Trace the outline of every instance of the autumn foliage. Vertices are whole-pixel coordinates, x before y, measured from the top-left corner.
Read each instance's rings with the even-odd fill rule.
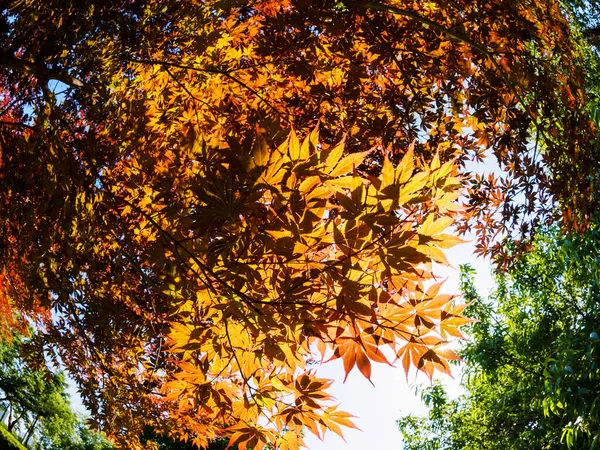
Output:
[[[7,320],[32,320],[41,331],[39,346],[59,358],[75,378],[98,425],[124,446],[135,447],[144,424],[203,445],[216,436],[229,436],[242,448],[262,449],[268,442],[283,450],[302,446],[302,427],[318,435],[352,425],[349,415],[336,409],[327,391],[330,381],[317,378],[311,365],[320,360],[341,358],[347,373],[356,368],[369,379],[372,363],[398,363],[406,370],[448,371],[448,360],[457,358],[446,344],[460,335],[463,306],[442,293],[433,273],[433,263],[446,264],[444,250],[461,242],[453,233],[474,228],[481,252],[497,252],[497,239],[517,224],[516,237],[527,237],[537,223],[554,219],[553,202],[562,204],[565,222],[583,227],[595,205],[596,161],[576,43],[558,4],[552,1],[348,2],[278,1],[163,1],[21,0],[2,4],[3,37],[0,41],[0,241],[1,307]],[[470,174],[470,161],[494,154],[505,176]]]
[[[457,326],[465,322],[449,296],[437,295],[437,285],[424,292],[422,280],[431,277],[426,265],[432,261],[446,261],[441,250],[460,241],[443,233],[453,220],[448,215],[455,207],[459,179],[452,177],[453,163],[440,164],[436,158],[429,167],[416,168],[410,150],[396,168],[386,159],[380,177],[366,177],[358,170],[368,153],[344,155],[344,144],[320,151],[316,131],[301,144],[294,133],[276,150],[259,140],[250,159],[241,162],[238,152],[197,147],[194,159],[204,162],[188,175],[209,179],[208,172],[218,174],[199,189],[189,192],[176,217],[188,216],[187,226],[173,237],[173,242],[196,237],[187,244],[174,244],[174,252],[180,256],[187,269],[166,293],[173,307],[167,345],[177,359],[171,378],[164,386],[165,400],[174,402],[173,417],[211,436],[220,417],[242,419],[233,423],[233,440],[247,441],[253,449],[274,440],[280,448],[295,448],[303,425],[318,435],[328,428],[339,433],[339,425],[350,425],[347,415],[326,406],[328,381],[315,378],[307,363],[318,349],[321,359],[333,351],[332,358],[342,358],[346,374],[356,366],[369,379],[372,362],[388,362],[379,348],[389,345],[397,354],[407,371],[412,364],[431,374],[435,368],[448,371],[447,359],[457,357],[444,347],[447,337],[460,335]],[[178,226],[165,217],[157,227],[149,227],[147,241],[160,242],[159,235]],[[145,212],[140,206],[137,214],[160,217],[165,205],[155,201]],[[260,416],[268,417],[275,427],[261,427]],[[244,165],[233,180],[229,174],[233,165]]]

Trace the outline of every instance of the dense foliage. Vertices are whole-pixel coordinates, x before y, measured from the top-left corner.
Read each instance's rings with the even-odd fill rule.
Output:
[[[584,235],[561,236],[554,230],[539,236],[531,252],[523,257],[508,274],[497,276],[497,287],[488,300],[480,298],[473,288],[474,274],[470,268],[463,268],[463,289],[467,298],[472,304],[468,311],[478,321],[469,326],[470,339],[460,354],[464,361],[462,384],[466,394],[455,400],[450,400],[438,384],[421,392],[423,398],[431,409],[428,417],[407,416],[398,421],[404,437],[403,449],[535,449],[558,448],[587,449],[600,447],[600,313],[598,307],[600,300],[600,233],[595,228]]]
[[[559,4],[553,0],[507,0],[404,2],[273,0],[102,0],[8,0],[0,3],[0,323],[5,330],[35,323],[39,330],[37,354],[58,355],[78,384],[96,423],[123,446],[134,449],[145,426],[203,446],[219,436],[258,450],[270,443],[283,450],[302,446],[302,429],[318,435],[352,425],[348,414],[338,411],[326,390],[332,381],[315,378],[310,362],[341,357],[346,373],[356,367],[369,379],[373,362],[388,362],[379,347],[389,347],[406,370],[447,371],[455,354],[447,348],[448,341],[459,336],[463,308],[431,282],[433,262],[446,263],[443,251],[461,241],[444,230],[475,228],[481,252],[494,252],[497,235],[529,236],[537,225],[561,215],[565,224],[585,228],[597,206],[598,159],[584,85],[583,50]],[[469,174],[470,161],[482,158],[493,153],[504,171],[502,177]],[[458,205],[463,190],[466,205]]]

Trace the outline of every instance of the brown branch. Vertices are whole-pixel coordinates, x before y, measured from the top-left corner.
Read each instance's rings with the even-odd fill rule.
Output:
[[[169,61],[142,58],[122,57],[121,60],[124,61],[142,64],[153,65],[161,65],[167,67],[173,67],[181,69],[189,70],[208,73],[219,74],[231,73],[244,70],[265,66],[267,63],[256,64],[226,69],[212,68],[188,65]]]
[[[59,81],[73,88],[84,89],[90,87],[80,80],[70,75],[67,71],[56,69],[51,69],[45,66],[32,63],[4,52],[0,52],[0,67],[7,69],[26,73],[35,77],[39,80],[45,82],[52,80]]]
[[[0,120],[0,126],[8,126],[21,128],[25,128],[33,130],[35,130],[35,127],[21,122],[13,122]]]

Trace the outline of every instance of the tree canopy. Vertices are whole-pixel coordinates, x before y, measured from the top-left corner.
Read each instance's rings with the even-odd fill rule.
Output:
[[[551,0],[402,2],[274,0],[249,1],[63,0],[13,0],[0,4],[0,301],[4,328],[37,324],[39,346],[58,357],[75,378],[98,425],[121,444],[134,449],[145,425],[204,446],[215,437],[228,436],[240,447],[294,449],[302,444],[302,427],[318,435],[352,425],[348,414],[336,410],[327,391],[330,381],[316,378],[310,366],[317,360],[342,358],[346,374],[355,367],[369,379],[372,362],[388,363],[379,347],[390,347],[405,369],[448,371],[455,354],[446,345],[460,335],[463,307],[433,283],[432,263],[447,263],[443,251],[461,241],[446,230],[476,229],[481,253],[498,252],[497,236],[528,237],[538,225],[562,215],[563,223],[585,228],[596,206],[598,154],[594,150],[595,129],[588,111],[582,48],[559,4]],[[489,154],[495,154],[504,176],[470,174],[470,162]]]
[[[57,436],[61,430],[73,428],[75,416],[71,411],[69,402],[66,392],[66,381],[63,373],[53,373],[43,370],[31,371],[19,354],[19,348],[22,344],[20,337],[15,336],[11,343],[4,340],[0,344],[0,399],[3,409],[3,416],[6,420],[8,431],[14,432],[19,428],[26,440],[36,432],[40,432],[51,438]]]
[[[596,448],[600,446],[598,412],[600,398],[598,372],[600,342],[599,331],[600,321],[597,305],[600,293],[600,268],[597,257],[600,247],[600,234],[596,227],[585,235],[562,237],[556,229],[539,236],[531,252],[524,256],[509,273],[498,277],[496,289],[488,300],[481,299],[474,290],[472,269],[463,269],[463,287],[467,300],[471,301],[470,315],[479,320],[468,327],[469,339],[460,354],[464,361],[462,385],[466,393],[456,400],[449,400],[440,384],[422,390],[422,397],[430,408],[428,417],[407,416],[400,420],[404,449],[491,449]]]

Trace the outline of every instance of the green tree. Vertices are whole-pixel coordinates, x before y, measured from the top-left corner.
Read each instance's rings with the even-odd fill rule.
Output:
[[[18,353],[25,340],[20,336],[14,336],[11,343],[4,339],[0,345],[0,388],[2,395],[0,399],[5,407],[5,414],[8,430],[12,432],[19,430],[26,442],[37,430],[42,430],[43,434],[49,437],[57,436],[62,430],[70,429],[74,426],[76,418],[71,410],[66,390],[67,386],[65,376],[62,372],[54,373],[44,369],[32,370]]]
[[[105,439],[103,435],[92,430],[82,421],[78,421],[72,431],[62,433],[53,439],[49,439],[45,436],[41,437],[42,443],[40,447],[44,450],[110,450],[114,449],[113,445]],[[154,446],[158,450],[198,450],[197,446],[190,442],[185,442],[179,441],[164,435],[159,435],[153,432],[149,427],[141,439],[141,442],[150,446]],[[209,442],[205,450],[225,450],[228,446],[229,440],[225,439],[217,439]],[[237,450],[237,445],[229,447],[233,450]]]
[[[103,450],[113,448],[102,436],[90,430],[81,418],[72,411],[68,395],[66,378],[63,372],[52,372],[45,366],[31,367],[22,356],[23,350],[31,340],[15,334],[11,341],[3,340],[0,344],[0,400],[3,412],[2,417],[6,422],[8,431],[20,435],[22,441],[36,449],[43,450]]]
[[[44,450],[110,450],[114,449],[113,445],[101,434],[90,429],[83,420],[79,419],[72,430],[65,431],[50,439],[46,436],[42,434],[39,447]]]
[[[471,303],[470,315],[478,320],[469,327],[470,340],[460,353],[464,361],[463,386],[466,394],[457,400],[450,400],[438,384],[421,391],[421,396],[430,409],[428,417],[404,416],[398,423],[403,433],[403,449],[513,449],[598,448],[600,444],[600,312],[598,305],[600,298],[600,234],[596,227],[586,234],[561,237],[555,229],[539,235],[529,253],[515,263],[508,273],[497,276],[497,289],[484,301],[474,289],[474,271],[468,267],[462,267],[462,291]]]

